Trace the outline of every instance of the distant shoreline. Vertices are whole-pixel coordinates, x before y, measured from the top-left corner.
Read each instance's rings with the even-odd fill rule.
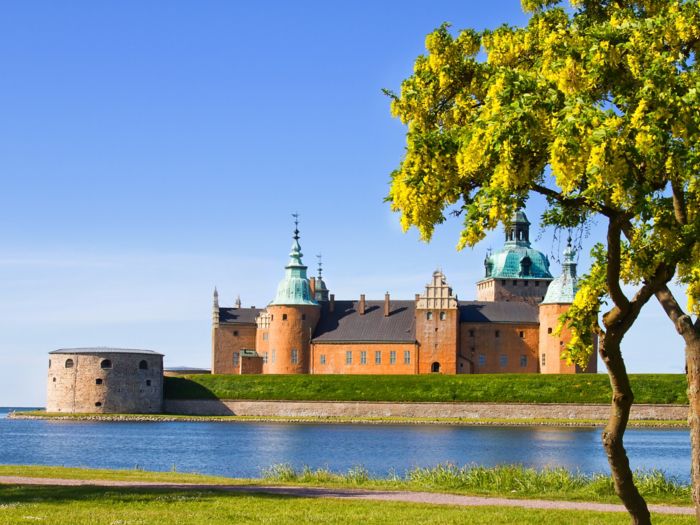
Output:
[[[520,419],[482,418],[427,418],[419,417],[413,418],[391,417],[333,417],[311,416],[203,416],[168,414],[67,414],[31,412],[10,412],[7,419],[25,420],[93,421],[98,422],[214,422],[237,423],[286,423],[309,424],[354,424],[377,425],[434,425],[457,426],[507,426],[511,427],[534,426],[561,427],[581,427],[594,428],[606,426],[607,420],[524,418]],[[628,425],[633,428],[659,428],[684,429],[688,427],[686,420],[631,420]]]

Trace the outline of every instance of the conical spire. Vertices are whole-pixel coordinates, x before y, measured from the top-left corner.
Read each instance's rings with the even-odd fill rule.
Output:
[[[295,227],[289,261],[285,269],[285,278],[280,282],[275,299],[271,304],[284,305],[317,305],[315,299],[311,296],[309,283],[306,272],[307,268],[302,261],[302,256],[301,247],[299,243],[298,214],[293,213]]]
[[[329,291],[323,279],[322,274],[322,255],[318,253],[317,257],[318,261],[318,275],[316,279],[315,288],[315,301],[328,301],[329,295]]]

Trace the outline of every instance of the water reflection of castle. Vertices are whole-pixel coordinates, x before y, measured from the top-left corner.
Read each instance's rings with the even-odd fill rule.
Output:
[[[319,264],[318,277],[307,277],[299,242],[299,229],[295,228],[290,258],[274,299],[265,309],[243,308],[239,300],[234,307],[220,307],[216,289],[214,293],[212,340],[212,373],[235,374],[337,374],[578,373],[584,371],[560,358],[569,335],[566,329],[558,336],[552,335],[560,317],[572,303],[576,289],[576,266],[573,249],[567,245],[561,275],[554,280],[549,270],[549,259],[531,246],[529,239],[529,220],[520,210],[507,227],[504,247],[485,258],[485,277],[477,283],[477,301],[459,301],[441,271],[435,271],[422,294],[417,294],[413,300],[392,300],[387,292],[383,300],[366,300],[363,294],[356,300],[337,300],[328,290]],[[585,372],[596,372],[596,358],[594,354]]]

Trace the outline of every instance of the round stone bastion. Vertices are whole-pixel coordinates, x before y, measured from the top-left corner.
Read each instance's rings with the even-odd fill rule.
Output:
[[[98,347],[88,348],[58,349],[49,353],[47,400],[47,412],[82,413],[161,413],[163,405],[163,355],[155,351]]]

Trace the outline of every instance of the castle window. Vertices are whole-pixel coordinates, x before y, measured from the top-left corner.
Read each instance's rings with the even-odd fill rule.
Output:
[[[381,364],[381,351],[375,351],[375,364]]]
[[[431,313],[430,311],[426,313],[426,319],[428,320],[432,320],[433,314],[432,316],[432,311]]]
[[[326,363],[326,356],[325,354],[321,354],[320,357],[320,363],[321,365],[325,365]]]
[[[479,366],[483,367],[484,366],[486,365],[486,358],[485,354],[479,354],[478,361]]]
[[[497,330],[495,332],[495,337],[498,338],[500,337],[500,332],[501,331]]]
[[[285,313],[286,314],[282,314],[282,320],[287,320],[287,314]]]
[[[470,329],[469,331],[469,335],[470,337],[474,337],[475,333],[473,329]]]
[[[56,382],[56,377],[53,377],[53,382]]]
[[[526,256],[522,259],[520,263],[521,269],[521,275],[524,276],[530,276],[531,266],[532,266],[532,262],[530,258]]]
[[[268,352],[264,352],[263,355],[263,363],[266,364],[268,363]]]
[[[65,362],[65,368],[72,368],[74,365],[74,361],[71,359],[67,359]]]
[[[439,373],[440,371],[440,363],[438,362],[433,362],[431,366],[431,372],[434,373]]]
[[[103,383],[103,379],[99,378],[97,378],[95,382],[96,385],[102,385]]]
[[[439,316],[441,321],[445,321],[446,319],[446,313],[444,312],[440,312],[440,316]]]
[[[361,351],[360,360],[360,364],[364,365],[367,364],[367,352],[365,351]]]
[[[517,286],[518,281],[517,280],[513,280],[513,286]]]
[[[98,401],[98,402],[95,403],[96,408],[97,407],[101,407],[102,405],[102,403]]]
[[[508,362],[507,355],[503,354],[501,354],[499,358],[499,364],[501,368],[506,367]]]
[[[146,386],[151,386],[151,380],[149,379],[150,380],[146,380]]]
[[[276,350],[274,349],[272,349],[271,354],[271,362],[274,363],[275,363],[276,359]]]
[[[346,351],[346,364],[352,364],[352,351]]]
[[[396,362],[396,351],[390,351],[390,364],[395,364]]]
[[[237,337],[239,334],[239,333],[237,330],[233,332],[233,335]]]
[[[519,333],[519,337],[522,338],[524,338],[524,331],[520,331]]]
[[[48,364],[48,368],[51,368],[51,361],[49,358]]]
[[[146,360],[141,360],[139,364],[139,369],[142,370],[146,370],[148,369],[148,365]]]
[[[541,355],[541,366],[545,366],[546,364],[546,355],[547,354],[543,353]]]
[[[521,354],[520,359],[520,367],[523,368],[527,367],[528,361],[527,355]]]
[[[262,335],[263,342],[264,341],[268,341],[269,334],[267,333],[269,332],[264,332]]]
[[[552,334],[552,330],[553,331],[551,327],[549,327],[547,331],[548,334]]]
[[[240,356],[239,352],[233,352],[233,366],[238,366],[240,362]]]
[[[306,316],[305,314],[301,314],[303,315],[301,316],[302,320],[306,320]]]
[[[404,364],[408,365],[408,363],[409,365],[411,360],[410,355],[411,355],[410,351],[404,351]]]
[[[298,350],[294,349],[292,349],[291,352],[291,363],[294,364],[298,364]]]
[[[112,368],[112,364],[111,360],[107,359],[104,360],[103,359],[100,365],[102,369],[110,369]]]

